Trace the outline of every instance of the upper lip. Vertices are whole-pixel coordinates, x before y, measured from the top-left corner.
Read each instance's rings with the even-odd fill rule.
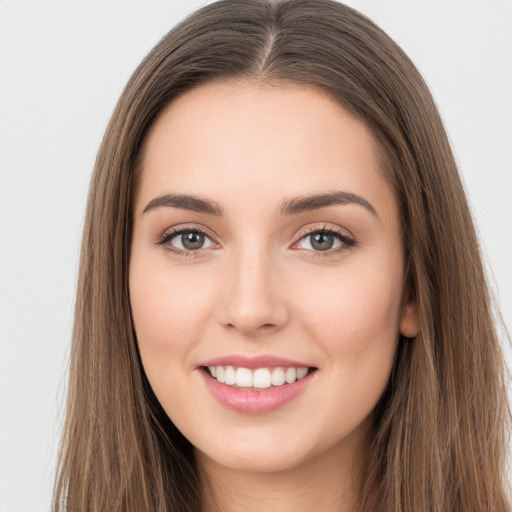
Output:
[[[250,369],[281,367],[310,368],[315,366],[308,363],[294,360],[274,355],[263,355],[251,356],[239,354],[232,354],[218,357],[201,362],[197,367],[216,366],[227,366],[242,367]]]

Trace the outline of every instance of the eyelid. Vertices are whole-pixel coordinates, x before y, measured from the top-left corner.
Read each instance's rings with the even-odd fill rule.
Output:
[[[187,223],[183,224],[179,224],[172,226],[166,228],[161,235],[157,236],[159,241],[169,236],[174,234],[178,234],[185,231],[196,231],[201,233],[207,236],[212,239],[216,239],[216,235],[213,234],[210,229],[206,227],[201,224],[191,223]]]
[[[216,237],[211,234],[209,230],[202,226],[195,224],[190,225],[184,224],[186,225],[179,225],[167,228],[161,236],[157,239],[156,244],[164,247],[168,251],[174,254],[187,257],[196,256],[200,255],[205,250],[209,248],[202,248],[194,250],[185,250],[170,244],[170,241],[175,237],[185,232],[194,232],[202,234],[206,237],[215,245],[219,246],[219,244],[216,240]]]
[[[301,250],[309,252],[314,256],[322,257],[327,256],[331,256],[337,253],[357,245],[358,243],[354,237],[349,231],[338,226],[330,226],[324,223],[320,225],[310,226],[301,232],[297,241],[292,245],[292,249]],[[323,233],[334,236],[336,238],[341,242],[340,246],[333,249],[329,249],[324,251],[316,251],[312,249],[304,249],[295,247],[303,240],[315,233]]]
[[[323,223],[320,225],[311,225],[302,230],[298,237],[297,241],[292,244],[291,248],[311,253],[315,257],[331,256],[341,251],[357,245],[357,241],[349,231],[338,226],[329,225]],[[215,237],[211,235],[210,230],[200,225],[195,224],[189,225],[179,225],[168,228],[156,241],[156,245],[160,245],[170,252],[178,255],[189,257],[202,255],[206,250],[212,247],[205,247],[194,250],[185,250],[168,243],[175,237],[185,232],[196,232],[201,234],[210,240],[213,245],[220,246]],[[323,233],[333,236],[340,242],[340,246],[323,251],[311,249],[305,249],[296,247],[298,244],[309,236],[316,233]]]

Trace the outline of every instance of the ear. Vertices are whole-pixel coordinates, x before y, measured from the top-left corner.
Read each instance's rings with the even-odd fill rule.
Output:
[[[400,333],[405,337],[410,338],[414,338],[419,334],[420,330],[420,325],[419,320],[418,309],[415,301],[406,303],[402,306],[402,310],[400,320]]]

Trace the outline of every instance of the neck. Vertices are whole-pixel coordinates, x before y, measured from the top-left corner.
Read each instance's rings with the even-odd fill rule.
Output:
[[[197,449],[196,455],[201,480],[203,485],[202,512],[254,512],[264,510],[271,510],[275,512],[310,512],[315,509],[324,512],[353,512],[356,508],[364,448],[363,439],[358,443],[350,442],[346,439],[336,446],[291,468],[277,471],[261,472],[235,469],[220,465]]]

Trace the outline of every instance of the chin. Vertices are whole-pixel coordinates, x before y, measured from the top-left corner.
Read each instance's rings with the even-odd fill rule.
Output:
[[[222,453],[203,454],[214,464],[232,470],[250,473],[263,473],[282,472],[294,469],[304,462],[305,457],[304,454],[283,452],[277,453],[262,452],[261,450],[250,450],[244,449],[236,452]]]

